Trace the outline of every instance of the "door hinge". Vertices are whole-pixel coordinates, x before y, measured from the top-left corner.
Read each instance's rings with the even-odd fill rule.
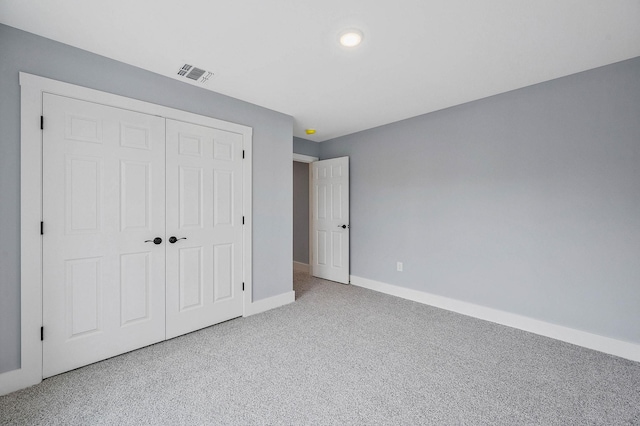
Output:
[[[43,221],[41,221],[40,226],[40,234],[43,235],[44,233],[44,228]]]
[[[43,332],[44,328],[42,326],[40,332],[41,341],[45,340],[44,339],[44,330]]]
[[[244,226],[245,222],[245,218],[243,215],[242,219],[242,223]]]
[[[245,156],[245,150],[242,150],[242,157],[244,160]]]
[[[242,291],[245,291],[245,284],[243,281],[242,286]]]
[[[44,118],[41,114],[40,125],[41,130],[45,129],[44,128]]]

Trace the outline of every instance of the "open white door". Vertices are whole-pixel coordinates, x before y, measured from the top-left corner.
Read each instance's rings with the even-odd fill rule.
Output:
[[[311,245],[311,272],[313,276],[347,284],[349,283],[349,157],[334,158],[311,163],[310,172],[311,198],[311,210],[310,239]]]

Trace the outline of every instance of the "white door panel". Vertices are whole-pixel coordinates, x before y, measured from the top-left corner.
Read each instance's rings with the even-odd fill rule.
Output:
[[[310,171],[311,193],[311,223],[310,230],[312,275],[322,278],[348,284],[349,278],[349,157],[343,157],[334,159],[319,161],[311,163]]]
[[[240,134],[173,120],[167,120],[167,154],[166,158],[167,188],[167,200],[174,200],[175,206],[167,205],[167,237],[173,236],[181,239],[167,245],[167,339],[242,315],[242,158],[243,138]]]
[[[147,115],[49,94],[43,95],[43,111],[47,121],[43,136],[43,218],[46,232],[43,237],[43,321],[46,337],[43,343],[43,376],[46,377],[163,340],[165,336],[164,329],[165,280],[164,271],[165,255],[164,246],[144,242],[157,236],[164,237],[165,212],[164,165],[164,119]]]

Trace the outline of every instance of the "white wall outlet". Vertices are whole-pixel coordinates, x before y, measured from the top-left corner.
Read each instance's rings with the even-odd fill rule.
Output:
[[[403,270],[403,263],[401,262],[397,262],[397,271],[402,272]]]

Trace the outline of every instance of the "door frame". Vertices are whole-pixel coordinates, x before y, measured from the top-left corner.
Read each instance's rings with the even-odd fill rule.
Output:
[[[44,92],[100,104],[210,127],[218,128],[242,134],[245,154],[243,165],[243,213],[245,220],[243,231],[243,280],[245,287],[243,298],[243,316],[251,315],[252,308],[252,128],[247,126],[113,94],[20,72],[19,78],[21,89],[21,244],[20,252],[21,272],[20,369],[1,374],[0,395],[40,383],[42,379],[42,342],[39,334],[42,323],[42,243],[40,223],[42,219],[42,132],[40,127],[42,112],[42,100]]]
[[[318,157],[301,154],[293,153],[292,160],[293,158],[293,162],[305,163],[309,164],[319,160]],[[300,269],[310,273],[311,266],[310,264],[311,254],[311,250],[312,246],[310,236],[311,238],[311,228],[309,225],[307,232],[309,239],[309,254],[310,256],[308,262],[307,267],[298,266],[296,261],[293,261],[293,268],[295,271],[297,267],[300,267]],[[312,213],[310,209],[311,203],[311,181],[309,181],[309,186],[308,190],[309,192],[309,196],[307,201],[309,209],[309,223],[311,223]]]
[[[310,156],[301,154],[293,153],[293,154],[292,158],[294,162],[309,163],[316,162],[314,161],[319,161],[319,157]]]

